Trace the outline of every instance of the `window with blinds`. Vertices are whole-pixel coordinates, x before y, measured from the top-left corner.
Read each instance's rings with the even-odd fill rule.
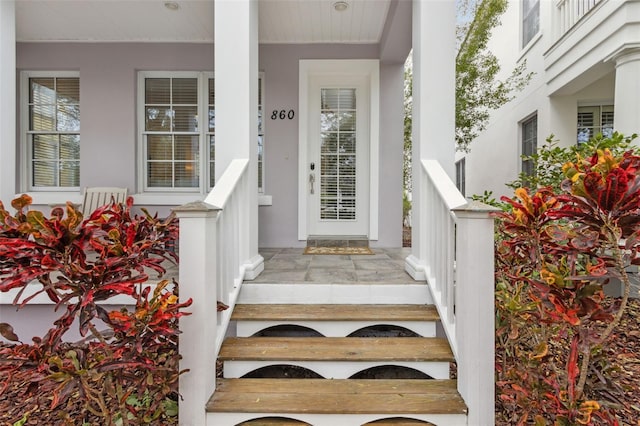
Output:
[[[261,74],[258,81],[258,158],[258,192],[262,194],[264,193],[264,115],[263,92],[263,79]]]
[[[526,120],[521,123],[521,129],[522,141],[521,152],[523,156],[531,156],[537,152],[537,115],[534,116]],[[528,176],[535,176],[535,170],[533,161],[528,159],[522,159],[521,169],[522,173]]]
[[[260,73],[258,81],[258,154],[257,158],[258,166],[258,192],[264,194],[264,138],[265,134],[264,129],[264,105],[263,101],[264,97],[263,74]],[[209,188],[213,187],[215,183],[215,97],[214,78],[208,79],[208,95],[209,99],[208,104],[209,130],[207,134],[207,138],[209,142]]]
[[[614,117],[614,105],[597,105],[595,106],[582,106],[578,107],[577,120],[577,144],[586,142],[597,134],[601,134],[606,137],[610,137],[613,133]]]
[[[198,118],[198,78],[146,78],[145,82],[144,109],[145,124],[144,129],[144,141],[146,168],[146,188],[172,189],[177,188],[198,188],[200,184],[200,126]]]
[[[212,73],[196,72],[175,72],[171,73],[147,71],[140,73],[139,83],[141,87],[141,103],[139,113],[142,117],[139,125],[142,129],[142,157],[144,161],[141,177],[145,191],[171,191],[202,192],[210,190],[215,185],[215,165],[216,161],[215,148],[215,81]],[[258,118],[258,184],[259,192],[264,192],[264,165],[263,80],[262,74],[259,79]]]
[[[27,130],[29,190],[79,189],[80,153],[80,81],[76,72],[74,76],[37,76],[32,73],[27,76],[28,94],[28,123]]]
[[[456,171],[456,186],[463,196],[466,195],[466,158],[463,158],[455,163]]]
[[[320,124],[321,130],[320,140],[321,144],[320,151],[320,219],[325,220],[356,220],[356,90],[352,88],[321,88],[321,95]]]
[[[208,141],[208,147],[209,157],[208,161],[209,165],[209,182],[208,184],[209,188],[213,188],[215,181],[215,89],[214,84],[215,80],[209,77],[208,82],[208,129],[206,137]]]
[[[539,31],[539,18],[540,14],[539,9],[539,0],[522,0],[522,47],[525,47]]]

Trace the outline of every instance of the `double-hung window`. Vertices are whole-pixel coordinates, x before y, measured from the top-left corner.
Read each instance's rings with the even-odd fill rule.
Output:
[[[522,46],[523,48],[532,40],[539,30],[539,19],[540,13],[539,6],[540,0],[522,0]]]
[[[139,77],[139,126],[141,130],[141,156],[143,160],[139,177],[145,192],[163,191],[180,192],[206,192],[215,185],[215,90],[213,73],[195,72],[140,72]],[[263,193],[264,155],[263,94],[263,80],[261,75],[259,81],[258,130],[258,184],[259,192]]]
[[[201,186],[202,128],[202,108],[200,84],[201,79],[199,73],[176,73],[169,75],[154,73],[145,73],[142,82],[143,98],[143,113],[141,122],[144,169],[143,183],[145,191],[198,191]]]
[[[466,196],[466,158],[463,158],[455,163],[456,171],[456,186],[461,193]]]
[[[521,154],[524,156],[531,156],[537,152],[537,114],[521,122]],[[522,173],[528,176],[534,176],[535,174],[534,164],[533,164],[532,160],[522,158],[521,169]]]
[[[586,142],[597,134],[601,134],[606,137],[610,137],[613,133],[614,117],[614,105],[595,105],[593,106],[579,106],[577,114],[577,140],[578,144]]]
[[[80,162],[80,81],[78,72],[23,72],[21,85],[24,96],[22,115],[25,142],[23,155],[24,161],[23,181],[28,190],[35,191],[79,190]]]

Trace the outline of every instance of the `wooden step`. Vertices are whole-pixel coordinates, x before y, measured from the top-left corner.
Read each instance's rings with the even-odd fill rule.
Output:
[[[304,304],[240,304],[235,307],[231,319],[237,321],[237,335],[241,337],[248,337],[268,328],[280,325],[295,325],[312,329],[327,337],[344,337],[358,330],[376,325],[388,325],[405,328],[423,337],[436,337],[436,327],[435,322],[440,318],[434,306],[410,304],[393,305],[321,304],[314,305]]]
[[[216,391],[207,403],[206,408],[208,412],[281,413],[352,414],[409,415],[420,414],[466,414],[466,406],[457,391],[455,380],[350,380],[302,379],[218,379]]]
[[[348,338],[312,337],[298,338],[268,337],[252,337],[246,338],[232,337],[226,339],[223,343],[219,355],[219,359],[225,361],[253,360],[270,361],[384,361],[388,362],[397,361],[436,361],[449,362],[454,361],[453,355],[446,339],[405,337],[399,338]]]
[[[255,337],[243,338],[226,338],[221,348],[218,359],[223,361],[224,377],[231,378],[241,377],[260,368],[276,365],[296,365],[313,371],[325,378],[343,379],[370,368],[386,365],[392,365],[414,369],[436,379],[444,379],[449,377],[449,364],[454,358],[446,339],[405,337],[396,338],[302,337],[297,338],[283,337]]]

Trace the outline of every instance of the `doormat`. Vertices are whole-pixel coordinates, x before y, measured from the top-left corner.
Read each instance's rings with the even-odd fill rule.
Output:
[[[306,255],[373,255],[374,253],[370,248],[366,247],[309,247],[309,246],[305,248],[304,253]]]

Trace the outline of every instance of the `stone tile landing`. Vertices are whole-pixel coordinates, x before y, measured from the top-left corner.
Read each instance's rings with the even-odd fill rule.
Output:
[[[415,284],[416,282],[404,271],[405,259],[410,253],[410,248],[374,248],[374,255],[303,255],[304,248],[262,248],[258,250],[265,260],[263,272],[254,280],[249,283],[270,283],[279,284],[285,282],[291,283],[340,284]]]

